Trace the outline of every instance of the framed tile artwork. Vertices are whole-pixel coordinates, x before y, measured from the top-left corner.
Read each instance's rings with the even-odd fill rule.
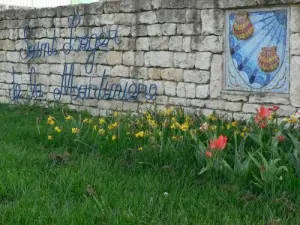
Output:
[[[225,90],[232,90],[254,92],[289,93],[289,77],[290,55],[289,51],[290,23],[290,13],[289,8],[273,8],[269,9],[251,9],[244,10],[228,11],[226,15],[225,65]]]

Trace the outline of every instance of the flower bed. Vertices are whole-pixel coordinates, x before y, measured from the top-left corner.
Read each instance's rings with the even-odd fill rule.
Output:
[[[168,108],[161,112],[149,111],[142,114],[133,113],[121,114],[116,112],[105,117],[96,118],[76,116],[65,114],[63,119],[57,119],[51,116],[47,117],[48,130],[41,133],[47,137],[46,145],[52,148],[63,147],[69,151],[98,152],[109,157],[122,158],[123,163],[129,166],[134,162],[145,165],[160,166],[168,168],[189,169],[192,173],[205,179],[216,177],[232,182],[258,187],[259,189],[276,191],[280,184],[291,177],[300,176],[300,147],[298,127],[300,114],[291,115],[280,123],[277,114],[278,107],[267,108],[262,106],[257,111],[257,115],[249,121],[229,121],[219,118],[214,114],[207,117],[201,116],[189,116],[184,114],[182,108]]]

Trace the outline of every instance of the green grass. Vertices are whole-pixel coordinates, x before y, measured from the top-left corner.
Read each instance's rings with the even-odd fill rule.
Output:
[[[128,165],[120,158],[114,158],[96,153],[87,154],[72,152],[66,161],[53,160],[52,153],[62,153],[68,149],[61,148],[55,149],[45,148],[40,140],[36,124],[37,118],[45,117],[50,113],[58,117],[61,113],[59,109],[42,109],[34,107],[28,107],[0,105],[0,224],[6,225],[25,224],[32,225],[39,224],[86,225],[97,224],[151,224],[156,225],[163,224],[178,225],[190,224],[219,225],[228,224],[232,225],[241,224],[298,224],[300,220],[299,206],[300,202],[299,189],[291,184],[289,189],[276,196],[250,193],[246,188],[235,186],[226,181],[215,182],[215,177],[198,178],[186,171],[176,169],[170,170],[153,165],[135,163]],[[92,186],[94,194],[87,191],[88,184]]]

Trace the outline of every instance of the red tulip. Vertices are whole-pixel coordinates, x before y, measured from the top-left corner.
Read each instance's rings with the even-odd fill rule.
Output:
[[[210,149],[215,150],[224,150],[226,146],[227,142],[227,137],[222,135],[220,135],[218,139],[211,140],[210,143]]]
[[[283,135],[278,136],[277,138],[279,142],[282,142],[287,138]]]
[[[208,151],[206,151],[205,154],[207,158],[211,158],[212,156],[212,152]]]
[[[274,107],[269,108],[269,110],[274,112],[278,111],[280,107],[276,105],[272,106]]]
[[[264,129],[265,128],[267,127],[267,123],[265,122],[261,122],[259,125],[259,127]]]
[[[262,106],[258,109],[257,110],[257,117],[260,119],[266,119],[270,118],[271,114],[271,110],[267,108],[266,108],[263,106]]]

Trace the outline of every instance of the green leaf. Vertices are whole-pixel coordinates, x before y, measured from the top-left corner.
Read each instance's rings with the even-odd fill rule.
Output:
[[[199,173],[199,175],[201,175],[205,173],[205,172],[209,170],[209,167],[204,167],[204,169],[203,167]]]
[[[233,170],[231,166],[223,159],[222,161],[225,168],[229,170],[231,172],[233,172]]]
[[[254,162],[256,166],[260,168],[261,164],[253,157],[251,153],[249,153],[249,156],[253,162]]]

